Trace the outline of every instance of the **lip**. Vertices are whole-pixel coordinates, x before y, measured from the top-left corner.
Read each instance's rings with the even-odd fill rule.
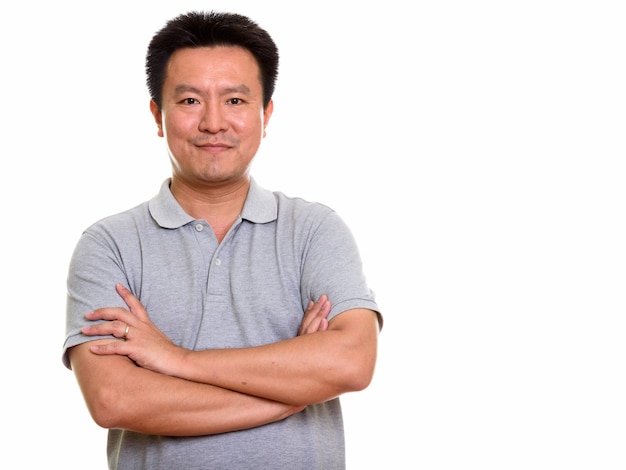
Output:
[[[220,152],[228,150],[232,147],[231,146],[225,143],[212,143],[196,144],[196,146],[202,150],[204,150],[210,152]]]

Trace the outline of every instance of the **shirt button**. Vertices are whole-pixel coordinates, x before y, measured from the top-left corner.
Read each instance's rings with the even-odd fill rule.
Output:
[[[218,266],[222,265],[221,264],[221,260],[219,258],[215,260],[215,264]]]
[[[199,223],[195,225],[195,227],[196,231],[201,232],[203,229],[203,225]]]

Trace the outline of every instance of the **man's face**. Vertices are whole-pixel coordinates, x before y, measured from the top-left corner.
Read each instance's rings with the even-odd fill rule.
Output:
[[[159,135],[166,138],[173,167],[173,177],[180,179],[186,184],[197,187],[226,184],[247,178],[250,164],[265,134],[265,129],[273,108],[272,102],[263,110],[263,93],[259,68],[252,54],[243,48],[220,46],[182,49],[175,52],[169,60],[163,90],[162,110],[158,110],[155,104],[151,101],[151,109],[159,129]]]

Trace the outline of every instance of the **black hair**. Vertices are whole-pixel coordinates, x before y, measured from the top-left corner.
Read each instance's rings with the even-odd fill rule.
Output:
[[[161,110],[162,103],[162,90],[165,79],[167,65],[173,53],[182,48],[191,48],[221,46],[239,46],[249,51],[257,61],[260,71],[263,94],[263,104],[266,108],[273,95],[278,74],[279,56],[277,47],[270,34],[249,18],[239,14],[210,11],[206,12],[193,11],[178,16],[170,20],[153,37],[148,47],[145,66],[147,77],[147,85],[151,98]]]

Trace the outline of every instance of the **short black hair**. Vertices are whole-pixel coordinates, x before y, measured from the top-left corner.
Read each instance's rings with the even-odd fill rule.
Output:
[[[269,33],[249,18],[241,14],[211,11],[206,12],[192,11],[178,16],[168,21],[153,37],[148,47],[145,66],[147,77],[147,85],[151,98],[161,110],[162,103],[162,90],[165,79],[167,65],[173,53],[180,49],[219,46],[238,46],[247,50],[255,57],[260,70],[264,109],[268,105],[273,95],[278,74],[279,58],[278,48]]]

